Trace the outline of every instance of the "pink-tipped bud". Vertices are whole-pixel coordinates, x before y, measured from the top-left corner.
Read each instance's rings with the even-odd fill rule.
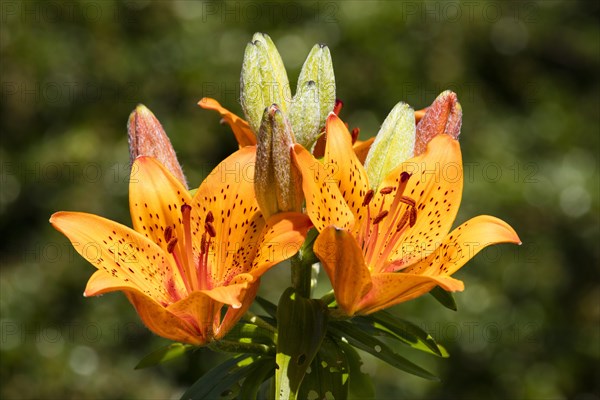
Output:
[[[130,115],[127,126],[130,155],[130,162],[133,163],[138,156],[149,156],[155,158],[162,164],[188,189],[187,182],[172,145],[161,124],[151,111],[141,103]]]
[[[414,155],[416,156],[425,152],[428,143],[436,136],[440,134],[448,134],[457,140],[460,133],[462,121],[462,107],[458,101],[456,93],[448,90],[441,93],[427,110],[422,118],[418,123],[416,127],[416,135]]]

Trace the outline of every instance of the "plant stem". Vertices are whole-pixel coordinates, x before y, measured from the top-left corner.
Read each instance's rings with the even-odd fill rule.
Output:
[[[301,251],[291,258],[291,277],[292,285],[299,295],[306,298],[310,298],[311,288],[311,271],[312,263],[306,262],[311,260],[303,260]]]
[[[245,343],[233,341],[223,340],[217,340],[219,341],[214,341],[208,344],[208,347],[214,350],[232,353],[243,353],[262,354],[275,355],[275,349],[269,346],[264,344],[254,343]]]
[[[272,332],[276,332],[276,328],[263,319],[259,316],[250,311],[246,311],[244,318],[248,321],[258,326],[266,329]]]

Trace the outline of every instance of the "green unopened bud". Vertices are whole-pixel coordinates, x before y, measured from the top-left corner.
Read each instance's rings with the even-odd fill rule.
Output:
[[[141,103],[130,115],[127,126],[130,155],[130,161],[132,165],[138,156],[150,156],[157,159],[163,165],[187,188],[187,182],[172,145],[161,124],[152,112]]]
[[[266,218],[279,212],[292,211],[300,211],[303,198],[300,173],[291,160],[291,150],[294,143],[294,137],[289,122],[277,105],[273,104],[265,110],[259,132],[256,155],[255,178],[254,182],[257,201],[263,214]]]
[[[388,173],[402,162],[412,158],[415,144],[415,121],[414,110],[407,103],[399,102],[392,110],[386,118],[379,131],[369,151],[365,161],[365,165],[371,189],[376,189]]]
[[[315,142],[322,126],[319,99],[319,90],[316,83],[311,80],[298,87],[294,100],[291,106],[290,121],[297,142],[310,151]]]
[[[266,34],[256,33],[246,47],[241,74],[241,104],[248,123],[255,133],[259,131],[264,109],[272,104],[278,104],[282,112],[287,112],[289,103],[291,99],[291,93],[289,83],[283,62],[277,49],[270,37]]]
[[[298,81],[297,90],[290,108],[290,120],[297,142],[308,149],[312,147],[325,124],[327,116],[334,109],[336,97],[334,71],[330,51],[326,45],[316,44],[312,49],[302,67]]]
[[[427,144],[437,135],[445,133],[457,139],[460,133],[462,122],[462,107],[458,101],[456,93],[446,90],[439,95],[425,113],[425,114],[416,127],[416,139],[414,156],[419,155],[425,152]]]

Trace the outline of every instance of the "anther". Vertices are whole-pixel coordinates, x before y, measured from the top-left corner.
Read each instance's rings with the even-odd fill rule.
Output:
[[[366,194],[363,201],[362,206],[364,207],[368,206],[372,199],[374,195],[374,192],[371,188]]]
[[[412,198],[406,196],[402,196],[400,199],[400,201],[406,204],[407,204],[412,207],[415,207],[416,203]]]
[[[396,227],[396,232],[397,232],[404,228],[404,227],[408,221],[409,217],[409,213],[407,210],[402,216],[399,222]]]
[[[214,217],[212,211],[208,211],[208,212],[206,216],[206,222],[208,223],[212,223],[214,221]]]
[[[382,221],[388,214],[388,211],[386,210],[384,210],[381,212],[374,218],[373,223],[375,225],[376,225]]]
[[[394,189],[394,187],[390,186],[386,187],[385,187],[380,190],[380,193],[385,195],[391,193]]]
[[[168,241],[167,250],[170,254],[171,253],[173,252],[174,248],[178,241],[176,237],[172,237],[174,238],[171,238],[169,242]]]
[[[212,223],[207,221],[205,224],[205,229],[209,236],[214,238],[216,235],[216,231]]]
[[[173,236],[173,228],[170,226],[168,226],[164,231],[164,239],[168,244]]]
[[[413,227],[415,225],[417,217],[417,212],[415,208],[413,208],[415,207],[411,208],[409,213],[410,219],[409,223],[410,227]]]

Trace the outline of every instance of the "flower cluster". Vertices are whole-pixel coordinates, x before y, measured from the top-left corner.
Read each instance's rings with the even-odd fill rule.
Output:
[[[463,291],[464,283],[451,276],[483,248],[494,243],[521,243],[516,233],[508,224],[492,216],[477,216],[451,230],[458,212],[463,188],[462,160],[458,137],[461,129],[462,109],[455,93],[443,92],[428,108],[416,112],[402,101],[394,107],[373,139],[360,142],[357,129],[350,131],[340,117],[341,103],[335,99],[335,82],[329,49],[323,45],[314,46],[301,70],[296,93],[292,96],[283,62],[270,37],[257,33],[246,49],[241,77],[241,103],[246,119],[239,118],[211,98],[200,99],[199,106],[219,112],[236,137],[240,149],[220,163],[195,191],[190,191],[170,141],[155,116],[145,106],[138,106],[129,119],[128,128],[132,168],[136,173],[128,184],[132,228],[91,214],[76,212],[56,212],[49,221],[70,240],[76,250],[98,269],[90,278],[84,293],[85,297],[116,291],[124,292],[146,326],[160,337],[194,345],[205,345],[224,339],[248,311],[256,296],[263,273],[291,257],[294,294],[310,301],[310,266],[318,262],[327,273],[333,294],[320,302],[326,319],[342,321],[367,316],[429,292],[438,286],[448,292]],[[297,394],[300,383],[288,382],[292,394]],[[280,368],[280,344],[274,339]],[[244,171],[244,178],[230,171]],[[278,326],[279,338],[285,332]]]

